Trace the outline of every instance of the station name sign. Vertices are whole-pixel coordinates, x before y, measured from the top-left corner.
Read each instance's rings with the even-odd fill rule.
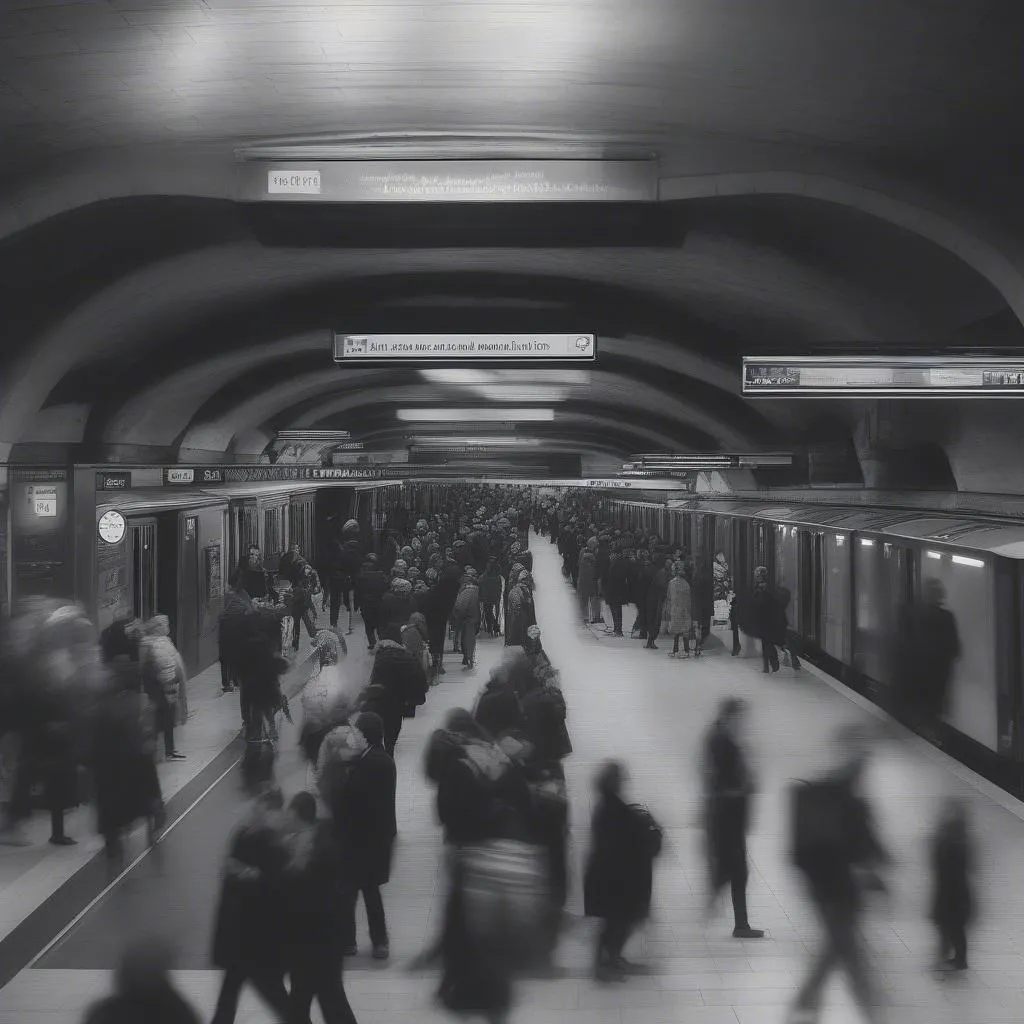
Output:
[[[743,391],[745,395],[765,397],[859,397],[878,396],[912,398],[917,397],[1019,397],[1024,395],[1024,360],[1003,360],[987,357],[764,357],[743,357]]]
[[[366,335],[336,333],[333,342],[333,359],[338,363],[386,361],[390,362],[479,361],[493,360],[512,361],[558,360],[592,361],[596,359],[596,336],[592,334],[470,334]]]
[[[164,469],[164,483],[168,485],[189,485],[221,483],[225,482],[225,470],[221,468],[200,467],[196,468],[176,467],[169,467]]]
[[[130,471],[105,471],[96,473],[96,490],[105,492],[114,491],[127,491],[131,489],[132,475]]]
[[[362,161],[309,159],[276,161],[257,160],[238,165],[240,199],[247,202],[290,201],[346,203],[475,202],[606,202],[655,202],[658,198],[657,164],[652,160],[437,160]]]

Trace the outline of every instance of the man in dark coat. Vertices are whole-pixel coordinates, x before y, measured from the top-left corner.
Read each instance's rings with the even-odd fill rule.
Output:
[[[263,565],[261,551],[257,545],[250,545],[246,556],[239,565],[229,582],[232,587],[243,590],[253,599],[277,601],[278,596],[270,581],[269,573]]]
[[[711,880],[711,897],[708,910],[709,917],[723,888],[730,884],[734,915],[734,938],[761,939],[765,932],[750,927],[747,915],[746,887],[748,878],[746,835],[749,822],[749,803],[754,790],[754,784],[739,739],[745,708],[740,700],[728,699],[723,702],[718,715],[705,741],[706,803],[705,809],[708,852]]]
[[[414,717],[415,708],[425,703],[428,683],[420,660],[410,653],[402,642],[401,631],[393,624],[382,629],[373,665],[367,696],[377,702],[372,710],[379,714],[383,722],[383,746],[389,755],[393,755],[404,717]],[[369,688],[379,688],[380,694],[369,694]]]
[[[356,953],[356,903],[361,892],[366,911],[374,958],[382,960],[389,957],[389,944],[385,913],[380,888],[389,881],[394,843],[397,834],[396,811],[396,770],[394,760],[383,747],[383,721],[373,712],[363,712],[356,719],[355,726],[367,741],[368,748],[352,766],[332,808],[332,814],[341,835],[345,837],[346,855],[351,885],[344,922],[346,956]]]
[[[378,566],[378,561],[376,555],[370,554],[365,559],[357,584],[356,597],[362,616],[369,650],[373,651],[377,642],[377,630],[380,624],[381,606],[382,600],[388,589],[388,580]]]
[[[378,635],[383,636],[385,630],[389,627],[396,627],[400,629],[407,624],[411,615],[418,611],[412,591],[412,585],[409,580],[399,577],[391,580],[388,591],[381,598],[378,622]]]
[[[778,651],[772,638],[777,629],[778,611],[778,599],[768,580],[768,570],[764,567],[758,567],[755,571],[754,588],[749,601],[748,628],[753,636],[761,640],[764,675],[779,670]]]
[[[610,554],[608,564],[601,581],[603,595],[611,611],[613,623],[611,631],[614,636],[619,637],[623,636],[622,625],[622,610],[629,597],[629,565],[620,550],[613,550]]]

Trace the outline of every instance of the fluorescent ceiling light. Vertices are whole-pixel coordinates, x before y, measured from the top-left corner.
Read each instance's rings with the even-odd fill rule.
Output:
[[[531,422],[552,422],[555,417],[553,408],[438,408],[433,407],[418,409],[399,409],[396,414],[399,420],[405,422],[504,422],[508,421]]]
[[[512,437],[498,435],[487,437],[466,437],[455,435],[451,436],[426,436],[413,438],[413,445],[417,447],[431,448],[444,447],[454,448],[473,447],[539,447],[543,442],[539,438],[520,437],[516,436]]]
[[[968,557],[960,555],[953,555],[952,560],[955,564],[974,567],[983,567],[985,564],[983,560]]]
[[[872,539],[860,538],[860,544],[865,547],[872,547],[875,545],[875,541]]]
[[[926,552],[928,558],[938,560],[942,557],[941,553],[933,551]]]

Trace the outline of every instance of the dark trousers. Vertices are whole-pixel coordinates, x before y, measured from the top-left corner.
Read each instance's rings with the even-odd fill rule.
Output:
[[[498,635],[499,629],[497,615],[497,605],[493,602],[485,602],[482,607],[484,627],[486,631],[492,635]]]
[[[300,643],[300,637],[302,624],[305,623],[309,638],[314,639],[316,632],[316,621],[314,612],[307,608],[300,614],[296,614],[293,610],[293,623],[294,621],[292,644],[293,650],[298,651]]]
[[[966,928],[964,922],[946,922],[939,925],[939,961],[947,961],[952,953],[952,959],[955,964],[966,966],[967,960],[967,945]]]
[[[311,1024],[310,1011],[314,997],[318,1001],[325,1024],[356,1024],[356,1018],[347,998],[338,965],[333,963],[317,963],[310,965],[304,964],[291,970],[290,1012],[287,1019],[291,1024]]]
[[[351,946],[356,944],[356,911],[359,898],[361,893],[366,912],[371,943],[375,946],[388,945],[388,935],[385,912],[380,887],[372,885],[366,885],[347,894],[346,913],[344,924],[344,945]]]
[[[368,608],[364,607],[362,610],[362,615],[365,632],[368,644],[371,648],[377,644],[377,630],[379,622],[379,611],[375,608]]]
[[[169,759],[176,751],[174,736],[174,728],[173,724],[165,724],[162,729],[162,733],[164,742],[165,756]]]
[[[685,653],[689,653],[690,649],[690,645],[689,643],[690,637],[689,633],[674,634],[674,640],[673,653],[678,653],[681,639],[682,641]]]
[[[745,847],[741,848],[725,851],[723,855],[724,859],[722,866],[715,874],[713,884],[716,897],[726,885],[730,886],[734,918],[734,928],[739,929],[749,929],[746,891],[748,880],[748,871]]]
[[[637,610],[637,616],[632,630],[638,633],[639,638],[646,638],[647,630],[647,606],[646,602],[638,600],[636,604]]]
[[[243,986],[248,982],[254,987],[261,998],[278,1016],[282,1020],[288,1020],[291,1014],[291,1006],[288,993],[284,985],[282,973],[261,970],[249,971],[235,967],[225,972],[212,1024],[233,1024],[236,1017],[239,1000]]]
[[[778,671],[779,665],[778,651],[774,643],[770,640],[766,639],[762,639],[761,644],[762,650],[763,668],[764,672],[774,671]]]
[[[649,645],[653,644],[659,635],[662,613],[662,603],[659,601],[648,602],[646,609],[647,612],[645,628]]]
[[[623,607],[621,603],[613,603],[609,602],[613,623],[613,627],[615,634],[622,634],[622,621]]]
[[[735,624],[731,626],[733,642],[732,651],[733,655],[738,655],[742,649],[739,632],[739,626]]]
[[[633,930],[633,924],[629,921],[614,919],[605,919],[599,932],[596,953],[597,966],[613,966],[622,956],[623,950]]]
[[[459,623],[457,636],[461,635],[461,647],[465,662],[469,664],[473,664],[475,660],[476,647],[477,643],[477,635],[479,624],[477,621],[463,621]]]
[[[330,623],[332,627],[336,627],[339,619],[341,606],[349,610],[352,606],[352,581],[348,578],[332,578],[329,583],[329,590]]]
[[[822,996],[833,971],[839,969],[846,971],[854,999],[871,1021],[878,1017],[874,1009],[874,988],[869,970],[866,953],[859,930],[856,910],[843,906],[818,906],[825,932],[824,941],[812,961],[808,975],[797,997],[796,1008],[805,1012],[816,1013],[820,1011]]]

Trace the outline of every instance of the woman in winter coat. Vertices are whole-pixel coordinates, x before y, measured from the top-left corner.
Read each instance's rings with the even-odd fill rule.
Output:
[[[390,590],[382,596],[380,607],[378,636],[383,636],[388,627],[396,627],[400,630],[408,622],[411,615],[417,610],[412,594],[412,583],[399,575],[391,579]]]
[[[529,629],[536,624],[536,613],[533,597],[533,578],[529,572],[523,571],[518,576],[515,583],[510,588],[506,601],[507,619],[505,642],[506,647],[521,647],[527,642]]]
[[[679,656],[679,646],[682,639],[685,657],[689,655],[689,641],[692,630],[692,600],[691,589],[685,577],[685,569],[682,562],[676,562],[673,571],[673,576],[668,585],[662,624],[664,632],[674,638],[674,646],[668,657],[675,658]]]
[[[466,571],[453,611],[453,621],[457,640],[461,641],[460,645],[463,656],[463,668],[470,669],[474,668],[477,637],[480,624],[480,596],[476,570],[470,567]]]
[[[422,665],[425,674],[429,679],[430,671],[429,634],[425,616],[419,612],[415,612],[410,617],[409,621],[401,633],[403,645]]]
[[[622,957],[622,952],[632,932],[649,914],[653,882],[653,863],[661,848],[661,831],[644,810],[624,803],[625,768],[617,762],[609,762],[599,773],[596,780],[599,802],[593,814],[591,848],[584,878],[584,914],[604,921],[595,952],[595,975],[599,981],[621,980],[628,966]]]
[[[260,798],[252,812],[231,837],[214,931],[213,964],[225,972],[212,1024],[234,1024],[240,993],[248,981],[262,998],[283,1021],[289,1019],[291,1010],[283,979],[286,967],[284,952],[285,918],[285,871],[289,858],[286,846],[281,792],[269,789]]]
[[[243,589],[233,589],[229,592],[218,621],[218,646],[222,691],[229,694],[238,685],[236,664],[240,647],[244,639],[246,615],[252,611],[252,601]]]
[[[317,764],[319,750],[325,736],[336,726],[347,720],[355,710],[362,687],[355,679],[345,675],[340,668],[341,648],[337,634],[329,630],[320,630],[314,639],[319,662],[318,672],[307,684],[302,694],[303,723],[299,741],[310,764]]]
[[[167,615],[156,615],[145,623],[140,649],[140,663],[145,691],[155,705],[157,727],[164,737],[165,756],[169,760],[181,760],[185,757],[175,748],[174,729],[176,724],[182,724],[187,717],[187,673],[183,662],[170,637],[170,623]]]

